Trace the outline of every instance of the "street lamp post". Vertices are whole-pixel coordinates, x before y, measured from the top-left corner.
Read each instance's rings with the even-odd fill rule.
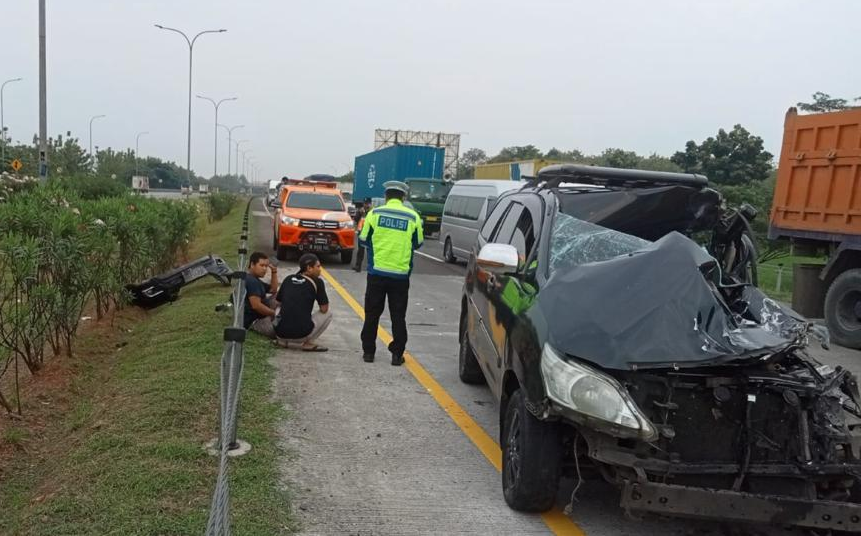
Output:
[[[94,120],[106,117],[106,115],[97,115],[90,118],[89,123],[89,153],[91,161],[91,166],[95,160],[93,156],[92,149],[92,126]]]
[[[245,126],[243,125],[237,125],[232,127],[228,127],[222,124],[223,125],[218,125],[228,131],[228,166],[227,175],[230,175],[231,166],[232,138],[232,130],[242,128]]]
[[[21,78],[16,78],[4,81],[2,85],[0,85],[0,133],[2,133],[2,157],[0,157],[0,169],[5,168],[6,133],[4,119],[3,112],[4,114],[3,99],[3,92],[7,84],[20,81],[23,79]]]
[[[246,171],[247,160],[245,155],[248,153],[254,152],[250,149],[245,150],[241,151],[242,155],[242,175],[245,175]]]
[[[249,141],[251,140],[245,139],[235,142],[236,151],[235,156],[236,167],[235,172],[236,170],[236,174],[238,177],[239,165],[239,148],[241,144]]]
[[[225,98],[216,102],[216,101],[208,97],[197,95],[198,98],[209,101],[214,105],[215,113],[215,126],[214,130],[215,134],[214,149],[214,171],[213,176],[217,176],[217,150],[218,142],[218,109],[223,102],[237,100],[236,97]]]
[[[189,76],[188,99],[188,114],[187,137],[187,181],[190,186],[191,182],[190,156],[191,144],[191,128],[192,76],[193,54],[193,47],[196,41],[201,35],[209,33],[222,33],[227,31],[226,29],[212,30],[208,30],[200,32],[191,39],[183,32],[177,29],[155,24],[155,27],[163,30],[172,31],[181,35],[185,38],[189,48]]]
[[[138,175],[138,169],[139,147],[139,141],[140,137],[149,133],[148,131],[145,131],[137,133],[136,138],[135,160],[135,175]]]

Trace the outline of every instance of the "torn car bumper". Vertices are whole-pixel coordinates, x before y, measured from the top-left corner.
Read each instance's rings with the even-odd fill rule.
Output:
[[[626,481],[621,498],[621,506],[628,512],[649,512],[674,516],[740,522],[765,523],[778,526],[790,526],[847,531],[854,533],[861,531],[861,505],[852,503],[817,500],[810,500],[723,490],[716,490],[686,486]]]

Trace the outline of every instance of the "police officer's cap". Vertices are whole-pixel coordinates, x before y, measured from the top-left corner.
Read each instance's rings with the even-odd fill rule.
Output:
[[[384,183],[384,189],[389,192],[390,190],[402,192],[404,195],[408,194],[409,188],[407,184],[403,182],[399,181],[389,181]]]

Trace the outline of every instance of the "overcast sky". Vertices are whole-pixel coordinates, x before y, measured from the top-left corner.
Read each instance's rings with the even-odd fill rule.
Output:
[[[785,110],[817,90],[843,97],[861,96],[861,0],[802,1],[680,0],[619,1],[531,0],[367,0],[360,2],[325,0],[48,0],[48,134],[72,132],[86,148],[88,119],[95,114],[107,114],[94,125],[94,146],[133,147],[136,131],[150,131],[141,141],[140,152],[185,164],[189,49],[180,35],[153,28],[154,22],[192,32],[226,27],[227,33],[202,36],[195,45],[193,91],[215,98],[239,97],[221,106],[220,123],[246,125],[238,131],[268,180],[285,174],[342,173],[352,169],[354,156],[372,151],[375,127],[464,133],[460,150],[478,146],[492,155],[504,146],[530,144],[594,152],[610,147],[667,155],[682,148],[686,139],[700,140],[738,122],[764,139],[767,149],[778,154]],[[14,140],[30,140],[38,130],[38,0],[2,0],[0,81],[21,76],[26,80],[5,87],[5,120]],[[208,102],[193,99],[192,166],[196,173],[209,177],[213,170],[213,107]],[[226,134],[219,133],[219,172],[226,171]]]

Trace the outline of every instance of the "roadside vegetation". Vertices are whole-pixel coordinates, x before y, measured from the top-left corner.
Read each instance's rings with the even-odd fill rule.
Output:
[[[229,299],[229,289],[208,278],[182,290],[179,301],[148,312],[125,306],[124,283],[147,276],[190,257],[213,253],[230,260],[235,256],[243,211],[233,210],[208,225],[210,211],[201,203],[154,200],[126,194],[94,200],[82,199],[80,192],[56,184],[16,193],[0,206],[2,297],[3,360],[7,376],[0,381],[9,407],[0,410],[0,533],[33,535],[78,534],[200,534],[205,529],[218,463],[202,446],[218,434],[219,366],[223,329],[230,321],[229,313],[214,313],[214,306]],[[253,445],[252,453],[231,463],[231,505],[234,534],[279,534],[289,529],[286,498],[278,483],[275,427],[282,414],[268,398],[273,373],[267,361],[272,348],[251,337],[247,345],[238,435]],[[25,358],[21,338],[30,341],[32,374]]]

